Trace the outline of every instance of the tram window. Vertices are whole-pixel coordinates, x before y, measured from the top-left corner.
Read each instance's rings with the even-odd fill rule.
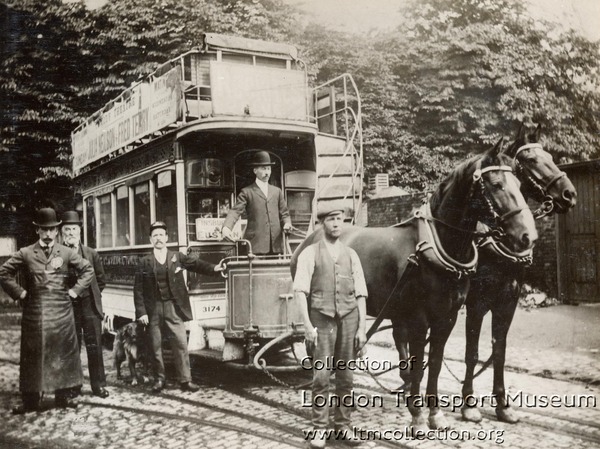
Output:
[[[287,65],[287,61],[283,59],[279,59],[262,57],[257,56],[256,59],[256,65],[259,66],[270,67],[277,68],[286,69]]]
[[[188,194],[188,212],[195,218],[225,218],[230,207],[230,193],[224,192],[190,191]]]
[[[227,161],[215,158],[194,159],[186,162],[186,181],[188,187],[204,187],[217,188],[231,186],[230,166]]]
[[[150,204],[149,183],[147,181],[134,186],[134,215],[135,243],[136,245],[149,243],[150,211]]]
[[[253,65],[253,59],[252,55],[238,54],[223,54],[222,57],[222,61],[225,62],[231,62],[241,64]]]
[[[169,170],[157,174],[155,195],[156,205],[156,219],[166,223],[168,230],[168,239],[172,242],[177,242],[177,209],[176,186],[174,178],[174,172]]]
[[[99,225],[100,229],[100,247],[103,248],[112,247],[112,221],[111,194],[107,194],[99,197],[100,221]]]
[[[90,196],[85,199],[86,217],[86,231],[87,241],[86,245],[95,248],[97,247],[96,240],[96,220],[94,208],[94,197]]]
[[[130,240],[129,219],[129,190],[127,186],[119,186],[116,191],[116,215],[117,225],[116,246],[127,246],[131,244]]]
[[[295,226],[299,227],[301,229],[306,230],[310,223],[312,207],[312,203],[314,196],[314,191],[295,191],[287,189],[287,202],[290,213],[290,217]]]
[[[188,215],[188,237],[192,240],[197,240],[196,219],[200,218],[209,219],[219,219],[220,226],[226,216],[231,204],[230,192],[214,192],[197,190],[195,191],[188,191],[187,195]]]

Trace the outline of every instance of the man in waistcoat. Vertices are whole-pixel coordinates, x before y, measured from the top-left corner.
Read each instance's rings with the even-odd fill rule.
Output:
[[[20,380],[22,405],[12,411],[17,414],[41,410],[41,393],[54,392],[56,406],[74,408],[78,405],[73,399],[74,391],[82,385],[83,379],[74,319],[72,301],[88,289],[92,282],[94,274],[92,266],[74,251],[56,242],[60,223],[53,208],[43,208],[37,211],[34,223],[39,239],[32,245],[22,248],[8,259],[0,268],[0,284],[7,294],[22,304],[23,310],[21,325]],[[67,280],[71,271],[75,273],[76,283],[69,286]],[[22,275],[22,286],[16,280],[17,272]]]
[[[230,209],[223,225],[222,232],[223,238],[231,238],[232,230],[236,222],[245,211],[247,215],[248,223],[243,237],[249,240],[254,254],[279,254],[283,252],[282,228],[284,232],[291,230],[292,225],[288,208],[281,189],[268,183],[271,173],[271,167],[276,164],[271,162],[269,153],[265,151],[258,151],[250,164],[256,177],[255,182],[248,186],[243,188],[237,197],[236,204]]]
[[[183,274],[184,270],[207,274],[214,274],[223,270],[222,265],[215,265],[167,248],[166,244],[168,239],[167,228],[165,222],[157,221],[150,225],[150,241],[153,247],[152,253],[142,258],[136,270],[134,285],[134,299],[137,321],[144,325],[148,325],[152,348],[155,382],[152,388],[154,392],[162,392],[166,382],[162,348],[163,337],[169,342],[172,349],[177,382],[182,391],[197,391],[200,387],[192,382],[186,332],[184,322],[193,319],[190,301]]]
[[[82,345],[82,338],[85,343],[91,387],[93,395],[103,398],[109,397],[109,393],[106,389],[106,378],[104,366],[102,347],[102,326],[103,314],[101,293],[105,286],[104,271],[99,255],[95,250],[81,243],[81,222],[77,211],[66,211],[62,217],[62,225],[61,229],[63,244],[79,254],[92,265],[95,275],[90,287],[75,299],[73,303],[77,336],[80,349]]]
[[[357,359],[357,352],[366,344],[366,304],[367,290],[361,263],[355,251],[345,245],[339,240],[344,214],[342,210],[331,207],[319,207],[317,215],[324,229],[324,239],[308,247],[299,255],[294,282],[294,290],[296,298],[302,310],[307,346],[313,346],[313,366],[324,366],[324,369],[313,369],[312,400],[312,422],[315,432],[311,443],[311,447],[324,448],[327,440],[323,431],[328,428],[329,410],[329,385],[332,368],[337,365],[335,372],[335,391],[342,404],[335,409],[335,429],[339,438],[349,445],[359,445],[360,441],[353,432],[350,419],[352,407],[344,405],[343,397],[351,398],[353,383],[353,370],[345,368],[349,360]],[[325,400],[325,407],[315,402],[316,396]]]

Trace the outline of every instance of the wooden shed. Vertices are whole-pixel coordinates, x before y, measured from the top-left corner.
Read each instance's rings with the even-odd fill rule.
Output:
[[[558,216],[557,242],[558,258],[558,288],[560,297],[567,302],[600,302],[600,159],[561,166],[573,183],[578,193],[577,206],[566,214]]]

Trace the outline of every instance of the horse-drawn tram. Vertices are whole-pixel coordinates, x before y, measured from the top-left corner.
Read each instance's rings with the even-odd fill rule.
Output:
[[[187,273],[194,320],[189,323],[189,349],[224,360],[247,364],[268,347],[279,346],[280,341],[303,339],[301,317],[293,299],[289,248],[301,242],[292,235],[287,242],[288,254],[277,256],[255,256],[247,240],[224,241],[220,232],[226,215],[241,188],[255,181],[248,163],[258,151],[267,151],[274,164],[270,182],[283,190],[296,234],[313,230],[317,202],[334,202],[344,207],[352,221],[360,210],[362,179],[362,142],[360,98],[351,76],[345,74],[316,88],[309,87],[306,67],[291,45],[207,33],[202,35],[201,46],[171,60],[90,116],[72,134],[73,166],[78,203],[83,215],[85,244],[96,248],[101,256],[109,284],[103,292],[105,327],[112,331],[120,320],[135,320],[133,297],[134,274],[139,258],[150,250],[149,225],[156,219],[168,224],[168,245],[171,249],[198,254],[202,259],[216,263],[226,258],[228,269],[225,278]],[[240,239],[245,225],[243,218],[233,231]]]

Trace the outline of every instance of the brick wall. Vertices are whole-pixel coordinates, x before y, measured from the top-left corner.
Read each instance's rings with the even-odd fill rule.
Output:
[[[556,217],[550,216],[536,221],[539,237],[534,250],[534,260],[532,266],[526,270],[525,282],[541,290],[550,296],[556,298],[558,294],[557,273],[556,226]],[[373,199],[368,200],[368,227],[384,227],[393,225],[410,217],[412,210],[420,206],[427,193],[421,193]],[[531,203],[530,208],[535,209],[536,205]]]
[[[368,200],[368,227],[383,227],[390,226],[405,220],[410,217],[412,210],[419,207],[428,193],[419,192],[419,193],[391,197],[377,198]]]

